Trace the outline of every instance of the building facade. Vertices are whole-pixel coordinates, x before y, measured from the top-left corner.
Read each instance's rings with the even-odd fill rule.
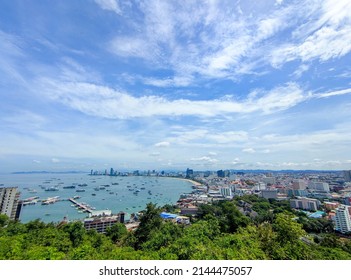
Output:
[[[269,190],[262,190],[261,192],[261,196],[266,199],[277,199],[278,197],[278,190],[276,189],[271,189]]]
[[[345,170],[344,172],[343,170],[344,176],[345,181],[350,182],[351,182],[351,170]]]
[[[222,196],[226,198],[229,197],[227,198],[232,198],[233,196],[232,191],[230,187],[220,187],[219,190]]]
[[[310,181],[308,185],[309,189],[310,189],[318,191],[329,192],[330,190],[329,184],[325,182],[316,182]]]
[[[335,216],[335,230],[339,231],[342,233],[344,233],[351,232],[351,221],[348,206],[344,205],[340,205],[335,211],[336,215]]]
[[[317,211],[319,206],[320,206],[320,201],[316,199],[314,199],[303,197],[299,197],[296,199],[291,199],[290,202],[290,206],[293,208],[297,209],[301,209],[311,211]]]
[[[21,204],[19,199],[20,193],[17,187],[7,187],[5,188],[0,188],[0,214],[3,214],[7,216],[12,220],[20,219],[19,218],[22,204]]]
[[[86,230],[88,230],[95,229],[97,232],[102,233],[106,233],[107,229],[117,223],[124,223],[124,218],[125,214],[122,211],[120,214],[114,215],[104,216],[106,215],[100,216],[92,216],[88,218],[84,219],[84,226]]]

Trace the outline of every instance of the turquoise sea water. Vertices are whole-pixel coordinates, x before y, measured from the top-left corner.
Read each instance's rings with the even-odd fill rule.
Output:
[[[151,202],[155,203],[159,206],[176,203],[182,193],[190,193],[192,184],[190,182],[173,178],[161,177],[128,176],[124,177],[96,176],[91,176],[84,174],[10,174],[8,175],[0,175],[0,183],[4,187],[10,187],[17,186],[21,193],[21,199],[37,196],[42,200],[52,197],[59,196],[60,201],[53,204],[43,205],[39,202],[34,205],[27,205],[22,208],[20,219],[24,223],[38,218],[45,222],[54,222],[61,221],[65,215],[70,220],[82,219],[86,217],[87,213],[79,213],[77,209],[66,199],[76,196],[81,196],[77,201],[86,203],[98,210],[111,209],[113,214],[124,210],[127,215],[145,209],[147,203]],[[45,191],[49,187],[59,189],[56,191]],[[75,188],[68,189],[63,186],[75,186]],[[77,193],[77,189],[85,190]]]

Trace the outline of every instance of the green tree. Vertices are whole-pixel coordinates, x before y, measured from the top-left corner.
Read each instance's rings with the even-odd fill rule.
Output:
[[[109,227],[106,232],[106,236],[107,236],[115,243],[119,241],[128,234],[128,232],[125,225],[121,223],[117,223],[113,225],[111,226],[113,227]]]
[[[4,227],[8,224],[9,220],[9,217],[6,215],[0,214],[0,228]]]
[[[80,245],[83,241],[84,240],[84,236],[86,233],[86,231],[81,222],[71,222],[73,223],[69,223],[63,226],[63,230],[68,233],[73,246],[76,247]]]
[[[185,228],[183,233],[181,237],[172,242],[167,249],[167,251],[170,255],[174,256],[176,255],[178,259],[184,260],[197,259],[220,259],[220,248],[213,243],[213,240],[220,235],[220,229],[219,225],[218,220],[213,217],[206,216],[207,220],[202,220],[195,223],[190,226]]]
[[[170,221],[165,221],[167,222],[162,223],[159,229],[157,230],[152,231],[149,236],[147,241],[142,245],[143,250],[152,251],[157,251],[161,249],[162,247],[166,247],[182,236],[183,232],[183,227]]]
[[[250,218],[249,218],[241,213],[235,205],[234,203],[227,201],[220,205],[222,210],[222,215],[220,218],[220,224],[223,232],[233,233],[237,231],[240,227],[246,227],[250,222]]]
[[[136,230],[134,235],[136,239],[136,243],[134,244],[135,248],[140,249],[142,244],[148,240],[148,238],[153,231],[159,229],[162,223],[162,218],[160,217],[161,209],[155,206],[157,205],[150,203],[148,203],[146,209],[146,210],[141,217],[139,226]]]

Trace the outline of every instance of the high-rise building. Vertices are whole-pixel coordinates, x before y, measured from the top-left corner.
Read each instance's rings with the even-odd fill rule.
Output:
[[[336,215],[335,216],[335,229],[340,232],[343,233],[351,232],[351,222],[348,206],[344,205],[340,205],[335,211]]]
[[[302,190],[306,189],[306,182],[304,180],[300,179],[295,179],[294,181],[293,179],[292,186],[294,190]]]
[[[4,214],[8,216],[10,219],[14,220],[19,218],[22,204],[19,202],[19,198],[20,194],[17,187],[9,187],[3,188],[5,187],[1,188],[0,189],[0,214]]]
[[[193,178],[194,177],[194,173],[193,169],[191,169],[187,168],[186,173],[186,178]]]
[[[350,182],[351,182],[351,170],[345,170],[344,172],[343,170],[344,176],[345,181]]]
[[[225,172],[222,170],[218,170],[217,172],[217,176],[221,178],[224,178],[225,176]]]

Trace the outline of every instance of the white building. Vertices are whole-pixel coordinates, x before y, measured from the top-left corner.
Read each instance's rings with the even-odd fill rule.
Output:
[[[233,197],[231,188],[229,187],[220,187],[219,190],[221,195],[226,198],[227,197],[233,198],[231,197]]]
[[[310,183],[309,181],[309,189],[315,190],[318,191],[329,192],[330,190],[329,184],[324,182],[315,182],[311,181]]]
[[[19,218],[21,208],[21,204],[19,202],[19,198],[20,194],[17,187],[8,187],[4,188],[0,188],[0,214],[3,214],[9,217],[10,219],[14,220]]]
[[[314,211],[317,211],[319,206],[320,206],[320,201],[316,199],[314,199],[303,197],[299,197],[296,199],[291,199],[290,201],[290,205],[292,208],[299,209]]]
[[[336,230],[341,232],[342,233],[346,233],[351,231],[351,222],[348,206],[344,205],[340,205],[335,211],[336,215],[335,216],[335,228]]]

